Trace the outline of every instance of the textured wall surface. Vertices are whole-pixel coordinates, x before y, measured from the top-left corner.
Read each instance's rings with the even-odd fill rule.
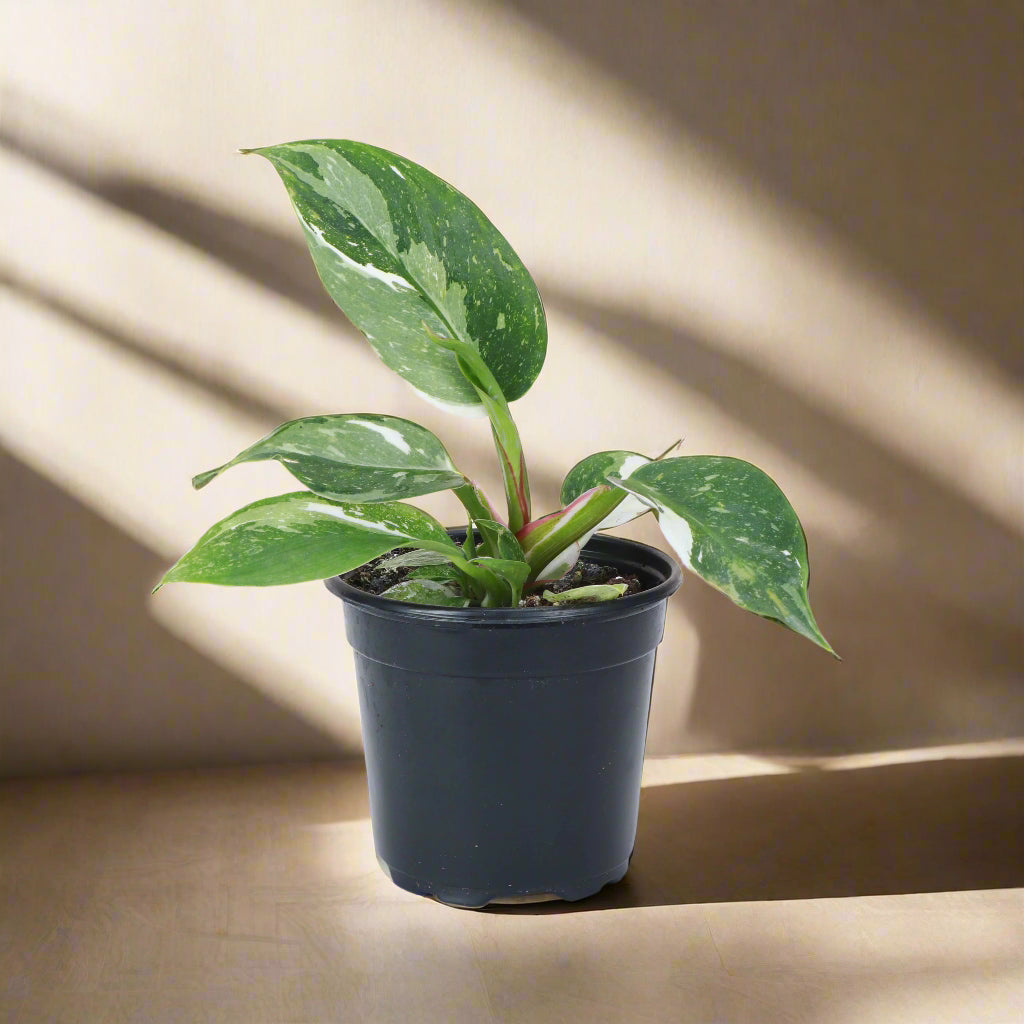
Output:
[[[117,0],[104,4],[0,4],[0,322],[0,551],[0,773],[315,757],[359,751],[358,708],[338,604],[317,584],[259,591],[175,586],[148,597],[157,575],[215,519],[252,498],[292,488],[279,466],[243,466],[197,495],[190,474],[222,461],[287,417],[319,412],[376,411],[413,417],[447,440],[461,465],[500,492],[484,425],[445,417],[387,372],[321,292],[283,190],[269,167],[234,149],[314,136],[355,138],[397,150],[447,178],[482,206],[535,274],[550,316],[549,362],[532,392],[514,406],[533,471],[537,509],[554,505],[561,476],[580,456],[606,447],[655,452],[682,435],[685,453],[729,453],[761,464],[792,498],[809,535],[814,609],[843,664],[769,623],[746,616],[694,578],[674,598],[659,663],[649,751],[850,752],[1024,736],[1021,603],[1024,424],[1019,6],[1012,4],[669,2],[642,6],[623,24],[619,3],[460,3],[438,0],[147,5]],[[423,504],[453,522],[459,506],[436,496]],[[656,525],[644,520],[631,534],[659,544]]]

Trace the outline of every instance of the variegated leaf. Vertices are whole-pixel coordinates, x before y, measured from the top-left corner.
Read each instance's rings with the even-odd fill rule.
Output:
[[[542,367],[546,348],[546,321],[539,294],[528,272],[501,234],[472,202],[446,182],[406,158],[366,144],[339,140],[308,140],[253,150],[272,162],[284,182],[303,227],[314,262],[327,291],[387,364],[426,398],[452,411],[482,415],[479,396],[457,367],[455,355],[430,342],[423,324],[436,334],[468,342],[479,350],[509,402],[524,395]]]
[[[448,561],[444,564],[428,564],[412,569],[408,574],[408,579],[428,580],[440,583],[461,583],[462,577],[459,570]]]
[[[587,457],[576,464],[565,477],[561,490],[561,500],[564,507],[569,505],[587,491],[606,483],[609,474],[626,480],[635,469],[650,462],[648,458],[637,453],[625,451],[604,451]],[[600,531],[623,525],[650,511],[649,507],[634,496],[629,495],[595,528]]]
[[[816,625],[806,592],[809,574],[805,537],[795,511],[775,482],[757,467],[738,459],[713,456],[691,456],[668,459],[639,467],[626,479],[613,480],[655,509],[662,530],[686,567],[727,595],[740,607],[778,621],[830,652],[834,652]]]
[[[261,586],[295,583],[328,578],[356,568],[396,547],[413,546],[459,557],[461,553],[435,518],[412,506],[396,502],[373,504],[346,504],[333,502],[306,492],[296,492],[254,502],[215,524],[168,572],[158,586],[172,582],[195,582]]]
[[[598,527],[628,495],[621,489],[609,484],[603,484],[583,493],[561,510],[533,521],[516,534],[531,568],[531,580],[538,582],[552,582],[562,577],[577,561],[583,547]]]
[[[413,550],[400,552],[383,559],[379,564],[382,569],[389,570],[404,567],[432,567],[439,566],[449,563],[446,555],[433,551],[415,549]]]
[[[468,607],[471,601],[453,588],[442,583],[426,579],[409,579],[393,586],[382,592],[379,596],[410,603],[432,606],[461,607]]]
[[[543,591],[543,598],[554,604],[573,603],[595,603],[615,599],[622,596],[628,588],[628,584],[595,584],[574,588],[556,593],[549,590]]]
[[[441,441],[426,428],[403,418],[374,414],[339,414],[308,417],[287,422],[228,462],[193,478],[193,486],[200,489],[231,466],[254,461],[277,460],[311,491],[333,500],[363,503],[406,498],[462,486],[468,483],[455,467]]]

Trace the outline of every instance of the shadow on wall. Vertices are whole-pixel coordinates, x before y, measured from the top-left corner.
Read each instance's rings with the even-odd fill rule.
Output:
[[[953,759],[834,771],[817,770],[643,788],[635,852],[626,880],[579,904],[546,904],[488,908],[493,913],[545,914],[648,906],[826,898],[1007,888],[1024,886],[1024,757],[996,757],[973,759]]]
[[[808,4],[802,0],[705,2],[658,0],[624,16],[616,0],[583,0],[554,4],[541,0],[502,0],[557,39],[655,102],[665,117],[665,131],[699,137],[731,161],[755,189],[810,213],[880,276],[888,276],[977,349],[1018,377],[1024,374],[1021,317],[1024,294],[1024,234],[1021,230],[1020,171],[1024,155],[1021,115],[1021,8],[1014,0],[914,2]]]
[[[141,598],[166,566],[164,558],[148,550],[0,449],[0,477],[5,481],[0,502],[2,533],[16,541],[5,546],[0,608],[3,708],[0,718],[0,742],[5,776],[51,772],[244,763],[254,760],[252,735],[262,736],[259,758],[268,761],[357,755],[195,651],[154,621]]]
[[[1020,537],[922,468],[883,447],[775,377],[722,350],[714,342],[631,310],[610,306],[548,284],[543,290],[549,304],[671,375],[776,446],[886,527],[886,543],[873,554],[869,538],[854,547],[839,546],[822,534],[809,537],[815,612],[847,664],[836,673],[814,649],[780,636],[774,624],[739,619],[723,597],[706,586],[684,587],[676,600],[688,609],[701,641],[697,686],[688,725],[718,748],[804,750],[810,741],[824,751],[847,750],[869,736],[878,748],[1015,736],[1024,731],[1024,703],[1020,574],[1024,554]],[[742,628],[744,644],[734,643]]]
[[[542,281],[542,291],[550,306],[610,337],[715,402],[728,395],[727,412],[757,430],[839,492],[868,508],[885,526],[895,548],[873,558],[869,539],[853,550],[811,535],[815,610],[848,663],[838,671],[815,650],[766,623],[743,617],[718,594],[703,586],[687,587],[677,600],[695,621],[702,642],[696,694],[687,726],[705,747],[797,751],[854,750],[1000,738],[1024,733],[1024,689],[1021,685],[1020,598],[1012,567],[1021,564],[1021,541],[984,512],[894,451],[882,447],[779,380],[715,346],[715,339],[684,333],[634,310],[607,306]],[[16,96],[16,113],[0,131],[0,144],[89,192],[169,232],[266,287],[340,324],[342,318],[323,292],[300,240],[241,220],[198,199],[175,195],[149,182],[111,174],[81,162],[78,149],[66,151],[54,142],[53,118]],[[53,306],[59,299],[26,292],[35,301]],[[676,752],[683,743],[681,724],[672,734]],[[222,396],[232,396],[229,383],[217,386]],[[187,374],[193,371],[166,362],[166,368]],[[735,644],[736,631],[743,629],[744,644]]]

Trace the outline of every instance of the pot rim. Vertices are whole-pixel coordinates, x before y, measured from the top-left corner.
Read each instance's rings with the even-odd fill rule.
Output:
[[[521,626],[615,619],[634,614],[668,599],[681,585],[682,575],[679,565],[660,549],[627,538],[595,535],[583,548],[583,555],[608,561],[624,570],[661,578],[655,584],[640,592],[610,601],[572,607],[528,608],[457,608],[413,604],[370,594],[346,582],[347,573],[324,580],[324,584],[332,594],[373,614],[396,619],[429,620],[439,625],[506,626]],[[465,537],[465,528],[448,528],[448,532],[458,541]]]

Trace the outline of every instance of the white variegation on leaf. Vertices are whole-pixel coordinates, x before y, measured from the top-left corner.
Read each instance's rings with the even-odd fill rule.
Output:
[[[506,399],[511,402],[526,393],[542,367],[546,348],[546,322],[539,294],[530,275],[502,235],[471,200],[422,167],[394,153],[361,143],[341,140],[309,140],[252,150],[270,160],[283,180],[302,225],[316,268],[329,294],[375,349],[382,361],[429,400],[450,411],[480,412],[479,397],[459,370],[453,353],[431,345],[422,328],[424,323],[437,334],[467,342],[478,350],[497,380]]]
[[[382,559],[379,564],[382,569],[389,570],[406,567],[432,567],[447,564],[448,560],[446,556],[434,551],[413,549],[413,550],[400,552]]]
[[[628,479],[612,479],[655,510],[663,532],[686,567],[720,590],[740,607],[779,622],[832,653],[832,649],[818,628],[807,597],[808,565],[805,537],[795,511],[774,481],[758,468],[740,459],[712,456],[688,456],[653,462],[634,471]]]
[[[437,564],[425,565],[414,568],[408,573],[408,579],[423,579],[441,583],[461,584],[465,577],[450,561],[443,564]]]
[[[616,450],[597,453],[582,460],[571,469],[563,482],[560,496],[564,506],[562,510],[534,522],[521,532],[520,538],[536,571],[535,579],[540,582],[550,582],[561,578],[577,561],[583,548],[596,531],[620,526],[650,511],[650,506],[627,492],[610,484],[610,477],[626,478],[637,469],[651,462],[647,457],[633,452]]]
[[[555,582],[565,576],[575,565],[579,559],[584,545],[594,531],[590,530],[581,540],[572,542],[564,548],[552,559],[544,564],[535,574],[535,582],[539,584]]]
[[[465,608],[472,602],[455,588],[442,582],[425,579],[407,579],[385,590],[379,596],[386,598],[422,605]]]
[[[455,467],[441,441],[426,428],[403,418],[374,414],[339,414],[308,417],[287,422],[222,466],[195,476],[192,484],[199,489],[232,466],[248,462],[277,460],[311,491],[333,500],[361,503],[394,500],[465,486],[468,482]]]
[[[627,479],[633,471],[653,460],[634,452],[616,450],[596,453],[580,461],[569,471],[562,484],[560,496],[563,506],[567,506],[587,491],[606,483],[609,476]],[[607,530],[623,525],[649,512],[651,508],[632,495],[628,495],[597,525],[596,530]]]
[[[156,588],[170,582],[189,582],[265,586],[325,579],[349,571],[397,547],[412,546],[459,557],[461,553],[438,521],[424,511],[402,503],[356,504],[335,503],[307,492],[296,492],[254,502],[215,524],[167,573]]]
[[[531,523],[517,535],[533,571],[533,580],[539,582],[552,582],[560,578],[576,563],[583,547],[600,525],[616,507],[628,497],[628,493],[613,485],[604,483],[583,493],[560,510]]]

